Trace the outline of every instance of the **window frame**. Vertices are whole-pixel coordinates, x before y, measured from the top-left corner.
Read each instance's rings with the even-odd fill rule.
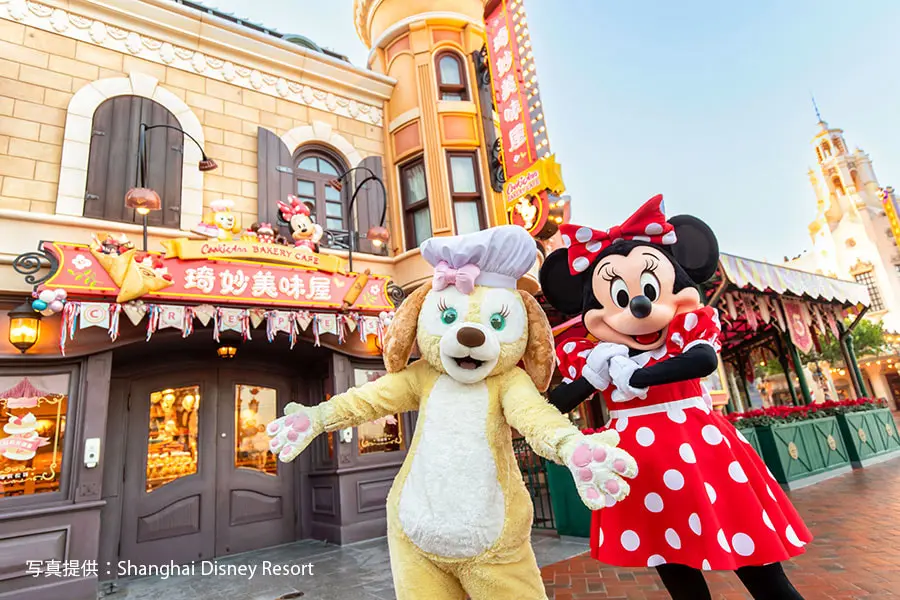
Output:
[[[418,156],[398,166],[401,206],[403,214],[404,232],[407,251],[417,248],[426,240],[418,241],[415,230],[414,214],[424,209],[428,211],[430,221],[430,197],[427,179],[427,171],[423,154]],[[406,181],[404,173],[420,164],[422,165],[425,176],[425,198],[410,205],[407,201],[408,199]]]
[[[471,101],[471,96],[469,89],[466,63],[458,53],[451,50],[443,50],[436,53],[434,62],[435,72],[435,80],[437,85],[438,95],[438,99],[444,101]],[[443,59],[449,57],[455,61],[460,77],[460,84],[445,83],[442,79],[442,74],[440,64]],[[446,99],[443,97],[445,93],[459,95],[460,99]]]
[[[478,215],[480,230],[487,228],[484,194],[480,174],[478,155],[477,151],[449,150],[446,153],[446,161],[448,177],[448,187],[453,210],[454,228],[457,234],[459,233],[455,210],[457,202],[475,202],[478,209]],[[454,192],[452,168],[452,161],[453,157],[462,157],[471,159],[476,192]]]
[[[854,279],[856,283],[864,285],[866,287],[872,302],[870,307],[874,313],[886,310],[886,306],[882,294],[875,276],[874,269],[867,269],[853,274]]]
[[[302,200],[308,201],[310,197],[299,193],[298,181],[313,182],[315,203],[311,216],[314,222],[322,227],[323,231],[332,231],[343,232],[350,231],[350,222],[347,207],[347,198],[343,192],[339,192],[340,198],[341,213],[340,220],[342,225],[342,229],[334,229],[328,226],[329,217],[327,212],[328,204],[335,204],[339,202],[327,199],[327,183],[332,180],[337,179],[348,169],[344,160],[335,152],[323,146],[316,144],[306,144],[299,147],[294,153],[292,160],[293,194]],[[299,166],[302,161],[311,157],[325,161],[337,170],[337,175],[326,174],[319,171],[300,170]],[[327,238],[323,236],[320,245],[327,245]]]
[[[0,509],[4,513],[23,508],[39,507],[66,504],[74,500],[75,487],[72,483],[76,473],[75,463],[81,464],[80,453],[76,452],[76,437],[81,444],[84,436],[79,433],[83,423],[82,411],[82,392],[84,386],[81,380],[82,370],[80,364],[64,364],[28,367],[18,366],[0,367],[0,376],[25,377],[66,374],[69,376],[67,405],[65,414],[66,422],[66,432],[63,439],[61,464],[59,466],[59,489],[53,492],[9,497],[0,496]],[[105,459],[101,455],[101,462]]]

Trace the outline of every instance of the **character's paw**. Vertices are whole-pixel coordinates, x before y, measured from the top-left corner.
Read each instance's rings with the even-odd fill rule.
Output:
[[[612,429],[588,436],[580,435],[566,444],[568,452],[564,459],[572,474],[579,494],[584,504],[592,510],[600,510],[624,499],[630,493],[630,486],[625,479],[636,477],[638,470],[636,462],[627,452],[616,447],[619,441],[618,433]]]
[[[616,388],[612,393],[611,398],[613,402],[622,402],[637,398],[645,399],[649,388],[638,388],[631,386],[630,381],[635,371],[641,368],[637,363],[630,358],[620,356],[616,356],[611,359],[609,369],[609,375],[610,379]]]
[[[586,360],[586,363],[582,370],[582,376],[597,389],[603,391],[607,389],[611,381],[609,370],[611,360],[617,356],[627,357],[629,352],[628,348],[621,344],[610,343],[605,342],[599,344],[591,351]]]
[[[271,439],[269,446],[271,451],[276,454],[281,462],[289,462],[296,458],[324,428],[319,421],[317,413],[313,408],[290,402],[285,409],[285,416],[270,422],[265,430]]]

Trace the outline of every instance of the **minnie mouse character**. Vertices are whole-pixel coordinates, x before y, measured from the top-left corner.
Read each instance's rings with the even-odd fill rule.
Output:
[[[322,227],[311,220],[309,207],[297,197],[289,194],[288,199],[289,203],[278,202],[280,217],[290,228],[295,247],[305,247],[314,252],[318,252],[318,244],[323,234]]]
[[[703,600],[711,598],[701,570],[734,570],[756,600],[801,599],[787,578],[779,562],[802,553],[812,536],[784,493],[742,434],[711,408],[711,400],[699,380],[717,369],[720,329],[717,310],[702,305],[697,286],[715,273],[719,257],[717,240],[707,224],[689,215],[665,219],[661,195],[648,201],[623,224],[604,232],[569,224],[559,227],[566,248],[550,253],[540,271],[541,288],[550,304],[567,315],[581,314],[585,328],[597,340],[567,340],[556,351],[564,382],[549,395],[552,403],[562,412],[571,411],[600,389],[611,415],[606,428],[615,428],[621,438],[620,446],[635,458],[640,469],[627,499],[592,514],[591,555],[606,563],[623,567],[654,566],[673,599]]]

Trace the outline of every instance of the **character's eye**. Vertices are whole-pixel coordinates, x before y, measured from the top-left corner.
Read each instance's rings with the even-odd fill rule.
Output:
[[[444,308],[441,313],[441,321],[446,325],[451,325],[457,320],[458,316],[456,309],[452,308]]]
[[[625,308],[629,305],[630,298],[626,284],[623,279],[617,277],[610,283],[610,293],[613,300],[619,308]]]
[[[490,318],[490,324],[493,329],[497,331],[502,331],[506,326],[506,316],[500,313],[494,313]]]
[[[641,275],[640,282],[641,288],[643,295],[647,297],[652,302],[659,298],[659,282],[653,273],[646,271]]]

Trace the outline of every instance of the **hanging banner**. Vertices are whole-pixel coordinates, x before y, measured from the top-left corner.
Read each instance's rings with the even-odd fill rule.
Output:
[[[526,47],[527,29],[524,25],[524,12],[505,0],[500,0],[485,16],[487,47],[494,101],[499,118],[505,172],[507,182],[532,165],[538,159],[538,144],[531,122],[533,109],[540,107],[540,100],[536,97],[537,81],[530,55],[530,49]],[[513,0],[512,4],[519,5],[518,0]]]
[[[99,303],[87,302],[81,304],[81,308],[79,317],[79,328],[83,329],[91,327],[98,327],[106,329],[110,328],[110,305],[106,303]]]
[[[180,305],[166,305],[160,307],[158,319],[157,329],[174,328],[180,330],[184,328],[185,312],[185,307]]]
[[[186,238],[161,241],[165,251],[163,257],[167,259],[174,258],[184,260],[211,259],[240,259],[297,266],[330,273],[344,272],[343,261],[337,256],[316,253],[303,246],[297,247],[246,241],[227,241],[193,240]]]
[[[814,345],[813,339],[805,316],[805,312],[802,301],[789,299],[782,297],[781,302],[785,315],[787,323],[787,328],[794,344],[802,353],[808,353],[813,349]]]
[[[145,261],[156,265],[151,277],[166,276],[166,287],[138,286],[145,301],[280,306],[287,308],[338,309],[344,308],[373,313],[395,308],[387,293],[389,277],[369,273],[361,285],[358,274],[330,273],[292,266],[229,260],[184,260],[176,258],[161,258],[159,254],[151,252]],[[58,266],[52,275],[38,290],[64,288],[73,296],[115,298],[120,295],[120,290],[110,273],[117,274],[119,262],[133,260],[133,255],[103,255],[104,261],[99,261],[86,245],[44,242],[43,248],[57,260]],[[356,296],[346,296],[352,288]]]

